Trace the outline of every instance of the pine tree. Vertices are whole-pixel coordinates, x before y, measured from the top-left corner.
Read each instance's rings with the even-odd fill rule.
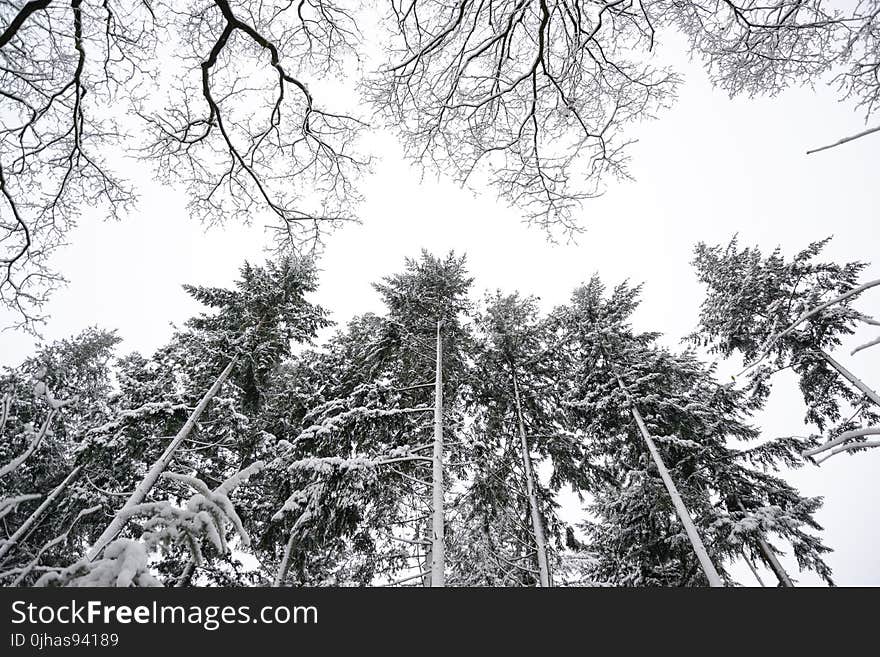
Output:
[[[546,348],[549,337],[539,321],[536,298],[497,294],[486,301],[486,309],[477,319],[478,343],[470,411],[475,417],[475,440],[481,445],[478,461],[483,467],[474,472],[473,504],[480,512],[486,528],[482,536],[487,556],[500,570],[494,577],[501,581],[510,581],[512,568],[519,571],[519,582],[533,580],[545,587],[551,585],[552,537],[549,530],[559,530],[551,491],[543,486],[536,472],[539,464],[553,447],[560,430],[558,401],[554,395],[557,374]],[[554,483],[560,484],[559,467]]]
[[[309,341],[326,322],[322,309],[305,299],[316,286],[313,264],[308,261],[285,257],[262,268],[244,264],[234,290],[188,286],[186,291],[216,312],[192,318],[148,364],[135,355],[130,362],[152,374],[149,378],[135,372],[123,378],[123,386],[130,384],[129,395],[120,398],[115,419],[93,431],[88,447],[82,453],[83,462],[108,461],[119,455],[119,442],[128,454],[126,484],[134,484],[133,492],[89,551],[88,558],[94,560],[128,523],[132,510],[142,505],[172,460],[207,480],[222,481],[249,464],[272,438],[261,431],[259,413],[265,402],[260,392],[281,360],[290,355],[292,341]],[[173,431],[172,441],[155,441]],[[187,566],[174,560],[177,572]],[[163,443],[168,445],[156,456]]]
[[[760,435],[748,422],[749,405],[743,394],[730,385],[719,385],[712,372],[689,351],[678,355],[656,345],[657,333],[634,333],[628,319],[637,306],[639,289],[621,284],[606,300],[602,283],[596,278],[574,292],[571,305],[555,310],[556,320],[572,337],[569,347],[571,386],[567,401],[572,431],[583,436],[586,457],[583,466],[595,496],[591,510],[596,519],[584,525],[598,560],[594,577],[599,581],[630,585],[706,585],[714,569],[726,580],[725,565],[747,550],[766,560],[758,545],[772,532],[790,542],[801,566],[829,576],[820,554],[828,550],[804,529],[819,528],[812,516],[821,500],[800,497],[791,486],[755,466],[777,468],[779,461],[792,461],[800,445],[792,442],[757,444]],[[681,530],[690,515],[699,543]],[[710,570],[697,558],[701,543],[712,565]],[[673,504],[673,490],[679,494],[687,516]],[[660,475],[659,466],[665,467],[674,488]]]
[[[4,439],[0,445],[0,514],[8,534],[0,546],[0,573],[16,585],[32,581],[35,569],[50,568],[68,562],[77,555],[75,546],[96,520],[95,495],[82,468],[75,465],[76,451],[89,427],[108,417],[111,392],[111,359],[119,338],[111,331],[89,328],[76,336],[38,347],[36,354],[5,373],[0,381],[4,394],[0,432]]]
[[[706,285],[707,293],[701,308],[699,329],[690,337],[692,341],[726,357],[738,352],[749,367],[749,385],[757,405],[762,404],[769,393],[772,374],[791,368],[798,377],[801,391],[807,407],[806,420],[840,444],[850,439],[857,441],[840,450],[857,449],[868,433],[858,433],[880,422],[880,395],[835,359],[830,352],[841,345],[842,338],[852,334],[860,323],[877,323],[855,309],[852,304],[861,292],[880,283],[876,280],[859,286],[858,279],[866,264],[861,262],[838,263],[817,261],[830,238],[812,244],[787,262],[778,248],[765,258],[757,247],[740,249],[735,237],[726,247],[698,244],[694,263],[701,282]]]
[[[360,537],[359,546],[369,554],[360,574],[397,582],[396,572],[417,572],[404,581],[428,580],[428,573],[442,561],[427,554],[432,537],[435,505],[426,494],[439,481],[432,480],[435,422],[429,421],[436,408],[436,381],[441,380],[444,405],[442,428],[446,437],[459,435],[458,397],[466,371],[465,352],[468,335],[460,317],[468,310],[467,293],[471,281],[466,275],[464,259],[451,254],[442,260],[423,252],[419,260],[406,260],[404,273],[391,276],[375,286],[387,308],[387,315],[358,318],[332,340],[324,355],[295,359],[296,367],[325,373],[306,395],[305,412],[291,424],[290,447],[269,468],[286,473],[291,491],[279,517],[290,516],[292,524],[283,563],[307,564],[307,550],[331,538],[322,532],[328,514],[345,521],[335,534]],[[444,482],[453,472],[441,461]],[[462,451],[452,442],[451,455]],[[351,509],[358,505],[364,510],[358,514]],[[442,354],[438,378],[438,352]],[[321,502],[332,496],[330,505]]]
[[[788,545],[801,567],[831,580],[814,516],[822,500],[803,497],[776,473],[781,466],[795,467],[816,438],[764,439],[750,421],[769,390],[760,376],[746,392],[724,383],[692,351],[676,352],[659,345],[660,334],[636,332],[630,324],[640,290],[625,283],[608,294],[598,277],[575,290],[571,302],[542,317],[535,298],[496,293],[476,311],[464,257],[423,254],[375,286],[386,310],[356,317],[320,346],[293,351],[329,324],[322,309],[308,300],[316,285],[312,263],[287,257],[262,268],[245,265],[234,289],[187,287],[210,310],[188,321],[148,358],[135,353],[115,359],[116,335],[95,329],[50,346],[4,376],[0,478],[0,511],[7,537],[0,545],[0,577],[7,584],[84,585],[399,585],[403,586],[702,585],[729,580],[733,561],[764,562],[786,587],[794,581],[781,566],[777,545]],[[844,303],[857,294],[855,266],[842,270],[827,266],[815,285],[838,279],[839,309],[828,319],[827,340],[865,319]],[[592,499],[581,537],[557,518],[557,496],[564,486]],[[803,330],[770,330],[743,338],[790,345],[789,358]],[[870,428],[841,433],[834,448],[871,435]],[[822,300],[804,321],[812,321],[834,305]],[[243,553],[249,551],[260,568],[245,567]]]

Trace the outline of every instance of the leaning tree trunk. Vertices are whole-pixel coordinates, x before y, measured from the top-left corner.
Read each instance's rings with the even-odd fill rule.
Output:
[[[671,498],[677,513],[684,527],[706,577],[711,587],[724,587],[723,583],[718,573],[710,559],[691,517],[671,477],[668,472],[658,451],[637,408],[632,404],[631,412],[647,445],[648,449]]]
[[[787,587],[794,587],[794,584],[781,564],[778,560],[772,549],[763,537],[759,535],[758,542],[762,552],[771,568],[782,586]]]
[[[765,585],[759,574],[755,565],[749,557],[745,553],[745,551],[743,551],[742,555],[747,564],[754,576],[761,588],[766,586]]]
[[[432,516],[431,587],[445,587],[444,503],[443,460],[443,426],[442,351],[442,321],[437,322],[436,351],[435,396],[434,417],[434,439],[432,481],[432,499],[433,511]]]
[[[692,518],[683,501],[662,459],[638,409],[635,404],[629,392],[616,372],[615,377],[620,388],[628,400],[631,413],[646,444],[663,482],[671,498],[677,514],[683,525],[705,575],[711,587],[723,587],[724,585],[702,542]]]
[[[83,466],[77,466],[66,477],[46,498],[39,506],[9,538],[9,539],[0,546],[0,560],[16,546],[19,541],[65,488],[77,477]]]
[[[818,350],[818,352],[829,364],[835,370],[855,387],[864,394],[876,405],[880,408],[880,395],[872,389],[836,360],[823,350]]]
[[[782,586],[787,587],[795,587],[789,576],[778,560],[775,553],[764,538],[759,532],[757,538],[760,549],[764,556],[766,561]],[[737,504],[742,512],[746,514],[746,510],[740,499],[737,497]]]
[[[544,527],[537,498],[535,480],[527,438],[524,427],[518,381],[514,370],[513,379],[518,428],[520,439],[523,464],[525,474],[527,494],[529,503],[534,543],[535,541],[539,573],[539,583],[542,588],[551,586]]]
[[[128,511],[143,501],[173,458],[175,453],[181,444],[190,434],[204,411],[210,402],[216,395],[231,373],[237,361],[236,356],[228,364],[205,394],[190,416],[160,457],[151,467],[145,476],[102,534],[93,545],[87,554],[88,560],[94,560],[103,550],[120,532],[128,520]]]

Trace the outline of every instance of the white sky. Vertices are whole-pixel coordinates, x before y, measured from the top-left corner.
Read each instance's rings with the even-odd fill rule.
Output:
[[[580,213],[587,232],[574,244],[552,245],[538,230],[525,227],[516,212],[499,205],[491,193],[476,197],[446,181],[424,180],[402,160],[394,139],[380,134],[371,140],[380,157],[373,174],[363,181],[362,225],[350,225],[328,239],[318,301],[331,309],[337,322],[381,307],[370,283],[401,268],[404,257],[417,255],[422,246],[438,254],[450,249],[467,252],[477,292],[494,288],[538,295],[548,307],[566,300],[574,286],[597,271],[611,286],[625,278],[645,282],[644,301],[637,317],[637,329],[662,331],[672,347],[695,326],[702,294],[689,261],[696,241],[725,242],[737,231],[743,244],[757,244],[768,251],[780,243],[789,256],[813,240],[834,234],[826,259],[878,261],[865,274],[865,279],[880,277],[880,224],[877,213],[880,134],[808,157],[803,151],[864,129],[863,118],[826,89],[790,91],[774,99],[732,100],[712,89],[699,67],[679,62],[686,79],[675,107],[633,131],[640,141],[631,148],[633,182],[611,184],[605,197],[588,202]],[[181,283],[229,285],[244,258],[260,262],[265,239],[261,225],[205,230],[187,217],[183,196],[153,183],[145,173],[141,178],[142,201],[137,212],[120,224],[87,213],[54,264],[70,281],[46,309],[52,318],[43,333],[46,339],[64,338],[92,324],[117,329],[124,342],[119,349],[149,352],[169,338],[169,322],[181,322],[200,308],[181,290]],[[880,481],[880,449],[854,456],[837,455],[820,468],[809,466],[785,476],[805,494],[825,496],[825,505],[818,516],[826,543],[836,551],[828,557],[839,585],[880,585]],[[768,436],[802,433],[803,406],[794,379],[780,377],[760,424]],[[845,348],[835,355],[876,389],[880,386],[880,347],[851,358]],[[0,334],[0,364],[16,364],[33,349],[33,337],[9,331]],[[875,293],[858,304],[865,313],[880,315],[880,294]],[[819,584],[818,578],[799,574],[789,554],[783,561],[801,584]],[[568,500],[564,515],[573,522],[581,517],[576,502]],[[746,569],[736,573],[744,584],[755,584]],[[852,340],[855,345],[872,336],[867,330]],[[736,364],[725,364],[721,374],[735,371]]]

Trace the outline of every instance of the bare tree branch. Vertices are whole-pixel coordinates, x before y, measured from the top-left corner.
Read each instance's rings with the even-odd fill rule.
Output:
[[[874,133],[880,131],[880,125],[841,139],[833,143],[807,151],[807,155],[830,149],[835,147]]]
[[[626,178],[625,139],[620,137],[620,127],[651,115],[671,101],[679,78],[667,70],[631,58],[631,53],[652,48],[653,28],[642,7],[620,0],[597,4],[565,0],[481,1],[391,0],[393,26],[398,37],[388,49],[393,64],[368,86],[369,96],[389,123],[400,130],[410,158],[451,174],[466,185],[478,170],[487,174],[502,198],[524,209],[530,220],[546,228],[579,229],[571,214],[580,201],[600,194],[600,180],[607,174]]]
[[[135,189],[121,172],[126,155],[150,161],[160,181],[187,189],[191,214],[210,224],[269,217],[280,243],[312,249],[326,230],[354,217],[353,205],[358,199],[352,183],[367,162],[355,152],[355,139],[363,124],[358,118],[322,108],[306,81],[341,72],[345,59],[353,56],[359,37],[351,11],[331,0],[236,2],[229,0],[192,0],[184,4],[161,0],[46,0],[22,3],[0,2],[0,300],[17,314],[19,325],[32,329],[44,318],[40,309],[63,278],[51,268],[50,259],[86,208],[113,218],[122,217],[136,202]]]
[[[401,132],[409,156],[420,164],[451,174],[464,185],[479,171],[493,183],[501,197],[522,208],[530,220],[546,228],[579,229],[574,213],[582,200],[600,194],[605,177],[626,177],[626,129],[634,122],[652,116],[672,102],[679,79],[670,69],[652,64],[658,33],[675,30],[688,36],[691,53],[702,60],[714,84],[732,94],[774,94],[793,84],[811,84],[829,74],[843,94],[871,113],[880,92],[880,0],[859,0],[854,6],[838,7],[826,0],[412,0],[389,0],[389,23],[393,36],[388,47],[389,67],[367,85],[370,99],[390,124]]]

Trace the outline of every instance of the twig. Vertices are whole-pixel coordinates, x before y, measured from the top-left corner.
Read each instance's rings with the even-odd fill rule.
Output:
[[[843,138],[833,143],[807,151],[806,154],[812,154],[826,150],[860,138],[876,132],[880,131],[880,125],[879,125],[861,132],[854,135]]]

